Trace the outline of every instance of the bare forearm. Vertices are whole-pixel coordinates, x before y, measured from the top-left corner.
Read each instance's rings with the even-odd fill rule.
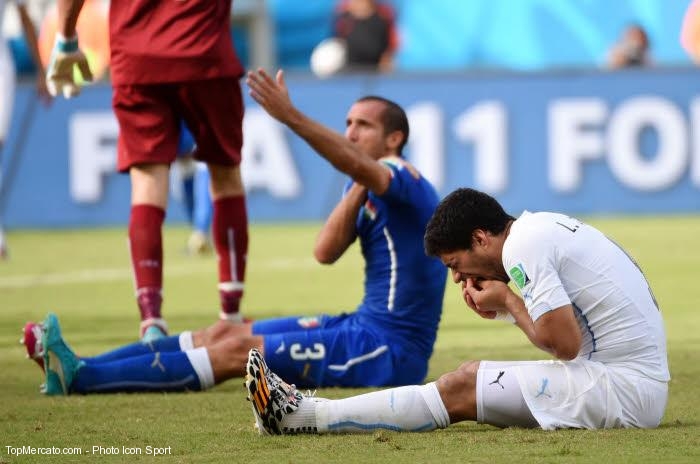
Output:
[[[533,321],[525,305],[524,301],[509,288],[505,282],[494,280],[484,280],[478,281],[468,278],[463,287],[464,295],[468,305],[484,317],[493,318],[493,314],[503,311],[507,311],[518,327],[522,330],[533,345],[553,355],[558,359],[567,360],[574,359],[578,354],[581,348],[581,332],[571,304],[567,304],[546,312]],[[455,280],[461,278],[461,273],[453,273]]]
[[[547,312],[541,316],[534,322],[529,315],[521,299],[514,295],[513,302],[507,302],[508,310],[515,319],[517,324],[535,346],[561,360],[572,360],[578,355],[581,348],[582,336],[571,305],[566,305]]]
[[[34,62],[39,74],[43,76],[45,72],[39,52],[36,29],[31,19],[28,14],[25,6],[21,6],[19,10],[24,34]]]
[[[330,264],[336,261],[345,251],[354,240],[356,236],[355,225],[359,209],[366,200],[367,190],[358,184],[354,184],[334,209],[325,223],[320,232],[317,239],[314,253],[318,261],[325,264]]]
[[[377,178],[383,173],[382,168],[378,169],[377,162],[357,149],[353,144],[340,134],[309,118],[294,108],[283,122],[337,169],[353,178],[357,182],[375,192],[381,194],[386,186]]]
[[[535,325],[526,308],[522,299],[513,293],[512,292],[506,300],[506,308],[515,321],[515,323],[525,334],[532,344],[546,352],[555,355],[555,351],[539,338],[535,328]]]
[[[284,79],[284,74],[281,70],[277,72],[275,80],[262,69],[248,73],[247,81],[252,98],[258,103],[273,117],[287,126],[310,145],[315,150],[338,170],[350,176],[358,183],[379,195],[384,194],[389,187],[391,180],[391,170],[376,161],[368,154],[361,152],[355,145],[340,134],[311,119],[298,110],[291,102]]]
[[[65,37],[74,37],[76,34],[76,25],[79,14],[83,6],[84,0],[57,0],[58,20],[58,32]]]

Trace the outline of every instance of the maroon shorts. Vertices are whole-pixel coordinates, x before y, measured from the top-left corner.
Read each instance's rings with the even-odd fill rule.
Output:
[[[116,86],[113,91],[113,108],[119,124],[118,155],[118,171],[125,172],[132,166],[140,164],[170,164],[175,160],[180,134],[180,124],[183,119],[197,143],[195,158],[210,163],[224,165],[238,165],[241,161],[243,106],[240,82],[238,78],[222,78],[188,82]]]

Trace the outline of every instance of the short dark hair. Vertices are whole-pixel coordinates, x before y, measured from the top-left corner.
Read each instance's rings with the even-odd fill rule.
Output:
[[[472,235],[477,228],[496,234],[503,232],[510,221],[515,219],[505,212],[497,200],[485,193],[469,188],[461,188],[452,192],[440,202],[436,210],[427,224],[424,239],[424,247],[427,255],[434,256],[459,250],[470,250],[472,246]]]
[[[380,102],[384,104],[385,108],[381,116],[381,120],[386,134],[396,131],[400,131],[404,137],[397,150],[399,155],[402,155],[402,151],[408,140],[409,136],[409,125],[407,116],[403,108],[395,102],[385,98],[373,95],[368,95],[357,100],[357,102],[372,101]]]

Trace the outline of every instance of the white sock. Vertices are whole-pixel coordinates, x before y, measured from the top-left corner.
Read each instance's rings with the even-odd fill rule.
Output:
[[[213,370],[207,350],[205,347],[201,347],[186,351],[185,352],[186,355],[198,377],[200,382],[201,390],[205,390],[213,387],[215,383]]]
[[[284,416],[280,424],[282,428],[286,428],[294,431],[297,433],[318,433],[316,417],[316,404],[320,402],[330,401],[324,398],[312,397],[306,397],[300,404],[298,409],[291,414]]]
[[[353,433],[371,432],[378,429],[385,429],[399,431],[429,431],[438,428],[446,428],[449,424],[449,417],[436,386],[433,382],[422,386],[408,386],[389,389],[338,400],[308,402],[314,407],[316,419],[314,426],[319,433]]]
[[[178,338],[179,342],[180,350],[182,351],[186,351],[194,349],[193,337],[193,333],[190,331],[185,331],[180,333]]]

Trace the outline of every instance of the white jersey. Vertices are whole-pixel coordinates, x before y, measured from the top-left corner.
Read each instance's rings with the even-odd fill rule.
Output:
[[[0,0],[0,35],[2,35],[3,30],[6,27],[5,22],[5,8],[7,4],[12,3],[19,5],[26,5],[26,0]]]
[[[661,314],[647,281],[637,265],[625,251],[595,228],[565,215],[544,212],[532,213],[526,211],[513,223],[503,248],[503,265],[521,292],[528,311],[534,322],[547,312],[569,304],[573,306],[582,334],[582,347],[577,358],[601,362],[609,366],[628,369],[646,377],[663,382],[670,380],[667,361],[666,342]]]
[[[4,140],[9,129],[12,107],[14,102],[15,80],[15,69],[12,55],[8,47],[4,36],[2,32],[4,21],[5,10],[8,3],[6,0],[0,0],[0,143]],[[24,4],[25,0],[14,0],[13,3],[18,4]]]

